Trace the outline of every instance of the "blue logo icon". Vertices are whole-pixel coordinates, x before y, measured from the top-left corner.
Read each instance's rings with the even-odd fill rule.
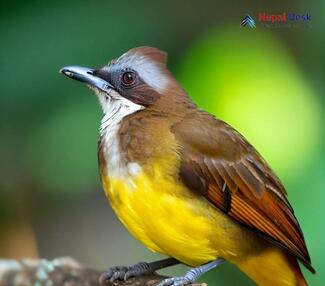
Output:
[[[244,17],[241,22],[241,26],[245,27],[246,26],[250,27],[251,28],[256,28],[255,22],[253,18],[249,15],[248,15]]]

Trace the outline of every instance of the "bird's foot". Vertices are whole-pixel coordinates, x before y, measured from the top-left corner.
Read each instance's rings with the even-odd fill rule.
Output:
[[[218,266],[224,262],[224,258],[219,258],[214,261],[208,263],[195,268],[190,269],[184,276],[177,277],[167,278],[159,282],[156,286],[181,286],[190,284],[195,282],[201,275],[214,268]]]
[[[174,265],[179,264],[179,261],[173,258],[169,258],[149,263],[143,262],[138,263],[130,267],[122,266],[117,266],[109,268],[108,270],[102,273],[99,279],[99,282],[101,286],[107,285],[107,282],[113,283],[113,282],[118,280],[122,280],[126,281],[128,278],[138,276],[154,274],[157,270]]]
[[[130,267],[124,266],[115,266],[110,268],[101,274],[100,278],[99,279],[100,285],[106,285],[106,281],[112,283],[117,280],[122,280],[126,281],[128,278],[137,276],[153,274],[155,270],[152,268],[150,263],[142,262],[140,262]]]
[[[167,278],[159,282],[156,286],[181,286],[190,284],[196,281],[200,275],[202,273],[197,273],[195,268],[187,272],[184,276]]]

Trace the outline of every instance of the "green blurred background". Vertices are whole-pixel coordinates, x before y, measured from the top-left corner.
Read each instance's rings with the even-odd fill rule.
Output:
[[[101,66],[130,48],[143,45],[153,45],[169,53],[169,67],[198,104],[231,124],[248,138],[271,164],[286,186],[296,214],[303,228],[314,266],[319,273],[313,275],[304,271],[311,285],[325,285],[325,242],[324,238],[325,176],[324,121],[325,117],[324,82],[325,66],[324,54],[325,44],[324,19],[325,1],[275,1],[267,5],[257,1],[170,1],[42,1],[0,1],[0,80],[0,257],[43,257],[50,258],[69,255],[92,267],[103,269],[112,265],[129,264],[158,258],[133,239],[120,224],[107,203],[99,182],[96,155],[98,129],[101,112],[94,95],[83,85],[68,80],[57,72],[61,67],[74,64],[95,67]],[[258,12],[277,13],[287,12],[310,13],[312,17],[311,26],[299,25],[293,28],[265,28],[257,20]],[[201,279],[213,285],[254,285],[232,265],[224,265]],[[248,13],[255,19],[258,28],[252,29],[240,27],[240,20]],[[186,268],[181,266],[167,272],[182,274]]]

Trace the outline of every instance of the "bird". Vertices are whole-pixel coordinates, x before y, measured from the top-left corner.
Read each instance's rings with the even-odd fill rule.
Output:
[[[168,257],[155,262],[141,262],[132,266],[118,266],[109,268],[100,278],[101,282],[121,280],[153,272],[180,263],[193,267],[181,276],[167,278],[159,282],[158,286],[178,286],[193,283],[204,273],[226,262],[236,266],[258,285],[286,286],[307,284],[298,262],[315,274],[302,231],[283,185],[278,177],[256,149],[237,131],[225,122],[203,110],[196,105],[167,67],[167,53],[153,47],[144,46],[131,49],[102,67],[96,69],[77,66],[66,66],[59,71],[70,78],[87,84],[97,97],[103,112],[99,133],[98,148],[98,157],[100,176],[104,191],[113,209],[122,223],[132,235],[152,251]]]

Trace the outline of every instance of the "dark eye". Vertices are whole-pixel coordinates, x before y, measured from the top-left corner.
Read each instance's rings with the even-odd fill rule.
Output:
[[[136,81],[137,77],[136,73],[132,71],[126,71],[128,72],[124,72],[122,76],[122,84],[127,87],[129,87],[133,85]]]

